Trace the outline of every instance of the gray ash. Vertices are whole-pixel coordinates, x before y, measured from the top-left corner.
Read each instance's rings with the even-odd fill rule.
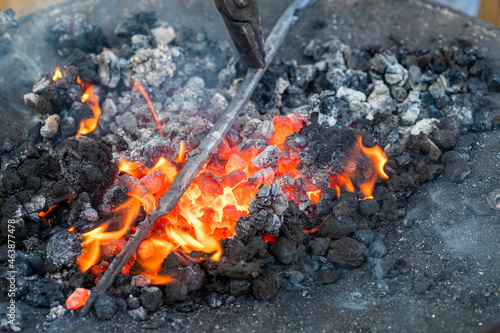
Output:
[[[470,144],[459,139],[464,132],[491,130],[500,124],[499,100],[493,92],[499,92],[499,68],[488,63],[483,52],[462,39],[437,50],[413,52],[396,47],[385,50],[351,48],[337,40],[312,40],[303,50],[311,63],[274,61],[217,153],[212,155],[196,184],[204,191],[221,191],[223,185],[237,185],[246,175],[239,169],[226,174],[227,161],[222,154],[232,149],[243,153],[256,152],[251,165],[260,170],[249,177],[240,190],[256,187],[258,191],[249,206],[249,214],[236,221],[235,235],[222,241],[223,253],[220,261],[212,261],[203,253],[172,252],[162,263],[161,273],[173,277],[170,285],[154,287],[147,276],[120,274],[110,290],[93,304],[97,318],[108,321],[118,311],[126,312],[135,320],[144,321],[164,304],[180,311],[192,311],[204,304],[211,308],[248,298],[267,300],[274,298],[280,288],[294,289],[313,284],[330,284],[341,278],[344,272],[360,267],[370,271],[376,281],[408,273],[412,265],[403,258],[395,258],[383,239],[405,220],[407,199],[418,187],[442,174],[456,184],[467,178]],[[148,187],[134,177],[118,175],[119,156],[150,168],[163,156],[177,168],[182,165],[175,161],[182,140],[189,152],[194,151],[235,94],[245,69],[226,43],[210,41],[203,34],[195,35],[188,29],[177,29],[147,13],[123,20],[115,29],[115,35],[107,41],[98,27],[88,25],[82,15],[60,17],[49,34],[49,41],[68,58],[60,79],[54,81],[50,72],[41,73],[31,92],[25,96],[25,103],[39,113],[43,120],[28,130],[21,145],[5,143],[1,149],[1,212],[0,245],[6,242],[8,219],[21,220],[16,232],[19,248],[19,298],[35,306],[58,308],[76,287],[92,288],[103,270],[80,272],[74,260],[81,252],[81,234],[109,220],[114,209],[127,200],[130,189],[146,192]],[[328,188],[332,175],[346,171],[359,136],[366,147],[381,146],[389,159],[384,170],[391,178],[376,182],[372,198],[360,201],[360,193],[350,193],[346,187]],[[103,113],[95,130],[87,136],[74,138],[81,121],[92,116],[92,109],[81,99],[86,87],[93,87]],[[287,137],[282,148],[269,142],[277,130],[272,115],[291,115],[307,125]],[[373,177],[365,158],[357,162],[352,181],[357,185]],[[149,94],[165,136],[161,137],[143,95],[132,85],[136,79]],[[100,266],[104,267],[125,243],[122,239],[105,251]],[[279,170],[282,165],[296,164],[297,178]],[[307,191],[324,190],[316,204],[311,200]],[[0,30],[14,26],[3,13]],[[146,215],[143,209],[132,225],[136,225]],[[132,272],[140,268],[137,262],[130,267]],[[233,206],[226,214],[238,214]],[[71,226],[78,232],[67,232]]]

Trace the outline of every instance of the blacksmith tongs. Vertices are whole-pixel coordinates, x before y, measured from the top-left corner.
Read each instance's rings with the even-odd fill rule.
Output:
[[[232,39],[241,57],[247,66],[251,68],[264,68],[266,65],[265,58],[265,54],[259,10],[258,9],[257,0],[215,0],[216,7],[222,16]]]

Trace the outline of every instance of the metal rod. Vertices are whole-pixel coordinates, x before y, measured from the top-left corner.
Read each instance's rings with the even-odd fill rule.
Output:
[[[204,165],[211,154],[218,146],[234,122],[236,118],[248,101],[268,66],[272,61],[277,51],[291,28],[298,19],[301,13],[317,0],[295,0],[284,12],[275,25],[265,43],[266,55],[266,68],[253,68],[249,69],[240,88],[223,114],[218,120],[209,133],[179,173],[158,205],[157,209],[150,212],[146,219],[141,222],[123,249],[114,259],[92,292],[79,315],[84,316],[89,312],[94,301],[110,287],[118,274],[136,251],[158,219],[170,213]]]

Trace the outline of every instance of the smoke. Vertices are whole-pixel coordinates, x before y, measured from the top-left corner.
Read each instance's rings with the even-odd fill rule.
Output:
[[[23,95],[30,91],[37,78],[40,71],[53,69],[57,63],[63,62],[57,54],[47,43],[45,39],[45,35],[48,30],[49,25],[53,22],[53,15],[48,15],[53,9],[48,8],[19,19],[18,28],[10,27],[2,37],[9,41],[6,48],[0,56],[0,99],[2,102],[2,118],[8,121],[12,119],[22,124],[27,124],[38,120],[38,117],[34,114],[32,110],[24,105]],[[4,123],[1,127],[9,125]],[[36,9],[37,5],[35,2],[34,6]]]

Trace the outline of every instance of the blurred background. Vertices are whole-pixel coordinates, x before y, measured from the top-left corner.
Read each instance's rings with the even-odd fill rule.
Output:
[[[496,0],[433,0],[435,1],[449,6],[464,12],[469,15],[476,16],[485,21],[500,27],[500,1]],[[7,8],[12,8],[16,13],[16,17],[21,17],[56,4],[68,1],[69,0],[0,0],[0,10]]]

